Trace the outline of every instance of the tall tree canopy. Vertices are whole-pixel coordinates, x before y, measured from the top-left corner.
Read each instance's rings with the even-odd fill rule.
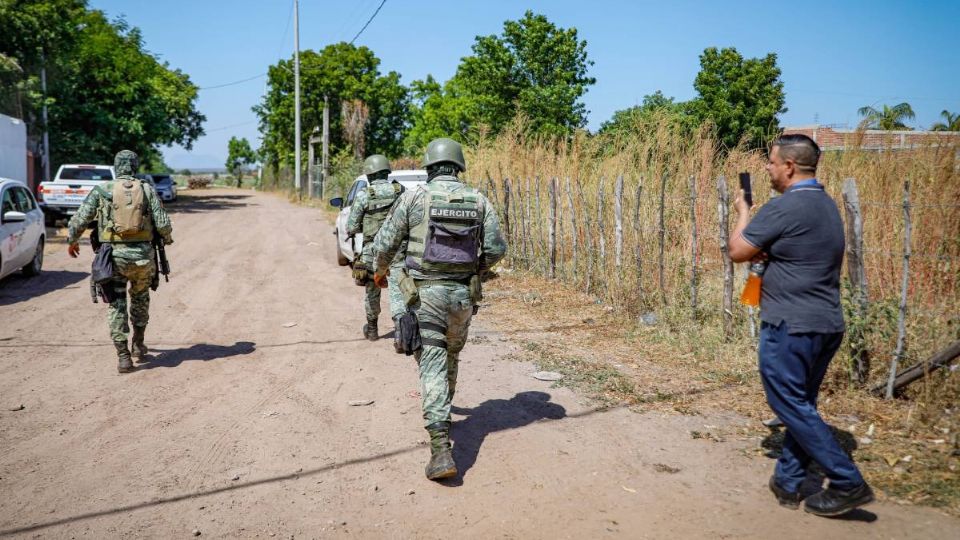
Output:
[[[587,112],[581,98],[596,80],[586,73],[593,62],[587,59],[586,40],[579,40],[576,28],[565,29],[558,27],[542,15],[527,11],[520,20],[505,22],[501,35],[477,36],[472,47],[472,55],[462,58],[455,75],[441,87],[432,77],[413,83],[414,103],[411,129],[406,145],[408,149],[422,148],[432,137],[443,135],[469,136],[469,131],[483,123],[495,134],[519,113],[527,116],[535,133],[565,135],[585,125]]]
[[[858,114],[863,118],[861,126],[867,129],[892,130],[911,130],[904,122],[915,118],[915,114],[911,107],[908,103],[904,102],[893,106],[883,105],[881,109],[877,109],[871,106],[866,106],[862,107],[858,110]]]
[[[711,47],[704,50],[700,57],[701,68],[693,84],[699,96],[690,102],[691,111],[700,121],[709,120],[715,124],[718,138],[726,148],[732,148],[744,139],[750,147],[761,147],[779,128],[778,115],[787,111],[780,70],[776,63],[776,55],[771,53],[762,58],[745,58],[734,48],[719,49]]]
[[[189,149],[194,141],[203,134],[202,123],[206,118],[195,109],[198,89],[183,72],[170,67],[145,50],[140,32],[122,20],[109,21],[101,11],[88,9],[86,0],[0,0],[0,54],[17,63],[20,71],[0,68],[0,76],[13,79],[0,96],[6,110],[27,120],[30,137],[35,140],[42,131],[39,114],[44,102],[39,83],[40,69],[46,66],[51,158],[53,164],[75,161],[110,162],[117,151],[126,148],[138,152],[147,167],[160,165],[159,146],[180,144]]]
[[[381,153],[392,156],[399,154],[407,123],[409,98],[408,91],[400,82],[400,75],[394,71],[382,75],[378,69],[380,61],[370,49],[342,42],[325,47],[320,51],[307,50],[300,53],[301,75],[301,120],[305,134],[322,125],[324,95],[329,97],[331,154],[335,154],[348,146],[341,113],[345,102],[356,106],[358,101],[366,107],[367,121],[363,132],[366,153]],[[268,89],[263,101],[252,109],[259,117],[260,129],[264,136],[262,152],[265,162],[275,168],[283,164],[292,165],[294,152],[294,85],[293,60],[282,60],[268,69]],[[304,136],[303,143],[305,149],[308,137]]]

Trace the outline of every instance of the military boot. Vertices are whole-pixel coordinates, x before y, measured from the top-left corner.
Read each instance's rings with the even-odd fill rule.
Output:
[[[114,343],[117,353],[119,362],[118,363],[118,372],[122,374],[131,372],[134,368],[131,358],[131,354],[126,341],[115,341]]]
[[[378,326],[376,321],[366,323],[363,327],[363,333],[365,338],[371,341],[375,341],[379,339]]]
[[[145,346],[144,341],[145,327],[135,326],[133,328],[131,351],[136,363],[142,363],[147,361],[148,348]]]
[[[426,477],[431,480],[437,480],[454,477],[458,474],[457,468],[453,458],[449,436],[450,422],[437,422],[427,427],[431,440],[431,458],[425,469]]]
[[[398,318],[394,318],[394,344],[395,352],[399,354],[404,354],[404,349],[403,345],[401,332],[399,323],[400,317],[396,317]]]

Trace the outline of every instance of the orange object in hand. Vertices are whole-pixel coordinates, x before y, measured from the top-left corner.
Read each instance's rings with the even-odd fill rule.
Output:
[[[741,295],[740,302],[745,305],[756,307],[760,305],[762,276],[766,268],[766,264],[761,262],[751,264],[747,280]]]
[[[376,286],[381,289],[384,289],[388,287],[387,275],[383,274],[375,273],[373,279]]]

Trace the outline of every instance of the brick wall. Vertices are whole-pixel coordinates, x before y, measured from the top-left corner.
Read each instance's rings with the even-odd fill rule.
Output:
[[[905,149],[937,144],[960,144],[960,132],[908,131],[862,130],[840,129],[817,125],[789,127],[784,129],[784,134],[803,134],[813,138],[823,150],[834,150],[855,147],[861,147],[867,149]]]

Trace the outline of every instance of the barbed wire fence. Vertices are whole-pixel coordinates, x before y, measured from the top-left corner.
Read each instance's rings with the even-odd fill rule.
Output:
[[[746,279],[746,265],[734,265],[726,250],[730,229],[732,193],[724,176],[706,177],[659,174],[622,174],[587,179],[531,176],[495,179],[489,175],[475,183],[498,208],[509,245],[508,266],[566,282],[632,316],[680,308],[694,325],[721,324],[725,340],[757,339],[757,315],[735,302],[734,294]],[[845,223],[846,247],[843,299],[848,321],[847,345],[852,380],[861,387],[881,376],[890,385],[904,361],[930,355],[957,331],[958,282],[959,241],[950,239],[950,231],[917,229],[916,212],[939,211],[953,213],[960,204],[910,200],[909,182],[905,182],[903,201],[860,200],[855,178],[844,179],[838,203]],[[864,236],[864,207],[900,214],[883,218],[884,223],[867,223],[867,228],[894,227],[901,232],[902,247],[870,244]],[[870,358],[880,355],[891,359],[887,370],[872,369]],[[871,325],[896,326],[896,337]],[[897,307],[893,316],[889,306],[895,299]],[[879,322],[878,308],[887,316]],[[900,282],[894,299],[894,281]],[[926,283],[916,284],[918,274]],[[929,226],[932,217],[921,222]]]

